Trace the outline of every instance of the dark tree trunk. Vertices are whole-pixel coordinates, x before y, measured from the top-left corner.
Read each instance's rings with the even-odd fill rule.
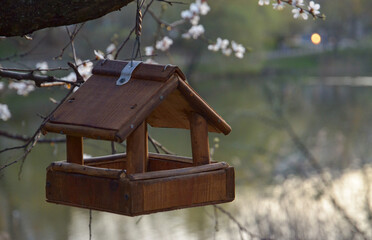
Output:
[[[8,37],[13,36],[22,36],[33,32],[37,30],[49,27],[54,27],[79,23],[98,18],[111,12],[119,9],[125,6],[134,0],[2,0],[0,6],[0,36],[4,36]]]

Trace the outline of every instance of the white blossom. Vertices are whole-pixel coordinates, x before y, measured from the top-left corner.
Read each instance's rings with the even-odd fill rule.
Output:
[[[40,62],[36,64],[36,68],[38,69],[42,69],[42,70],[44,69],[48,69],[48,65],[47,62],[43,61],[45,62]],[[45,74],[48,72],[46,71],[39,71],[43,74]]]
[[[270,3],[270,0],[259,0],[258,3],[260,6],[267,5],[271,4]]]
[[[70,74],[66,76],[61,78],[63,80],[71,82],[76,82],[77,78],[76,79],[76,74],[74,72],[70,72],[72,73],[68,73]]]
[[[116,48],[115,44],[111,43],[106,49],[106,53],[109,54],[110,54],[116,50]]]
[[[210,10],[210,8],[207,2],[205,1],[201,2],[201,0],[197,0],[196,2],[197,2],[199,9],[200,14],[202,15],[206,15]]]
[[[222,49],[222,53],[226,56],[230,56],[232,52],[232,49],[230,48],[225,48],[227,49]]]
[[[197,26],[192,26],[188,31],[187,33],[182,34],[182,37],[188,39],[192,37],[194,39],[196,39],[203,34],[204,34],[205,30],[203,26],[201,25],[195,25]]]
[[[190,23],[193,25],[198,25],[198,24],[200,20],[200,15],[206,15],[210,10],[210,8],[207,2],[203,0],[196,0],[194,3],[190,4],[190,6],[188,10],[185,10],[181,12],[181,16],[183,20],[184,19],[190,20]]]
[[[232,49],[235,53],[235,56],[239,58],[243,58],[244,56],[244,54],[246,50],[242,44],[239,44],[234,41],[232,41],[231,44]]]
[[[208,49],[213,51],[217,51],[221,49],[223,50],[227,48],[229,44],[229,40],[225,39],[217,38],[216,42],[217,43],[213,45],[209,45],[208,48]]]
[[[216,52],[219,50],[219,46],[218,48],[217,44],[213,44],[215,45],[212,44],[210,45],[208,45],[208,50],[210,50]]]
[[[150,58],[146,60],[145,63],[152,64],[159,64],[151,58]]]
[[[200,16],[198,15],[193,16],[190,20],[190,23],[193,25],[198,25],[198,24],[200,20]]]
[[[146,46],[148,47],[145,47],[145,55],[150,56],[154,54],[154,47],[150,46]]]
[[[80,74],[83,78],[85,80],[86,80],[92,75],[93,63],[90,61],[86,61],[82,62],[82,61],[78,59],[77,64],[78,62],[78,66],[79,64],[78,70]]]
[[[25,81],[21,81],[23,82],[11,82],[8,86],[9,89],[13,89],[16,90],[18,95],[26,96],[31,92],[35,90],[35,85],[34,87],[33,83]]]
[[[106,57],[106,59],[112,60],[116,60],[114,58],[114,55],[112,54],[107,54]]]
[[[206,15],[210,10],[210,8],[207,2],[205,1],[200,0],[196,0],[196,2],[191,4],[190,7],[190,11],[195,14]]]
[[[185,10],[181,12],[181,17],[184,19],[190,19],[195,15],[189,10]]]
[[[100,60],[105,59],[104,54],[102,51],[98,50],[94,50],[94,54],[95,54],[97,60]]]
[[[308,16],[307,12],[306,12],[299,8],[294,8],[296,9],[292,9],[292,13],[295,14],[292,16],[296,19],[300,17],[301,17],[305,20],[309,19],[308,18]]]
[[[314,2],[315,1],[310,1],[309,4],[308,8],[310,12],[311,12],[315,15],[321,14],[320,13],[319,8],[320,10],[320,5]]]
[[[304,0],[292,0],[292,6],[296,7],[297,6],[304,6]]]
[[[77,59],[78,71],[79,73],[85,81],[92,75],[93,63],[90,61],[84,61],[84,62],[79,59]],[[60,79],[71,82],[76,82],[77,78],[75,73],[73,72],[72,72],[68,75]]]
[[[273,3],[273,9],[278,10],[283,10],[285,6],[283,2],[279,1],[281,2]]]
[[[11,119],[11,114],[7,105],[5,104],[1,104],[0,102],[0,119],[4,121],[7,121],[10,117]]]
[[[173,43],[173,40],[166,36],[161,40],[156,42],[156,44],[155,48],[161,50],[161,51],[165,51],[168,50]]]
[[[2,82],[0,82],[0,91],[4,89],[4,83]]]

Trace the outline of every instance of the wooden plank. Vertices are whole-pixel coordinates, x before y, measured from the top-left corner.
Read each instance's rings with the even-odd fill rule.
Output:
[[[162,160],[175,161],[187,163],[192,163],[192,158],[183,156],[174,155],[168,154],[150,153],[149,154],[149,158],[151,159],[158,160]]]
[[[156,81],[165,81],[169,79],[172,75],[176,73],[178,75],[183,79],[185,79],[184,75],[178,67],[173,65],[165,65],[153,64],[141,63],[132,73],[133,78],[149,80]],[[92,71],[93,74],[104,75],[109,75],[119,77],[123,68],[131,62],[126,61],[122,61],[102,60],[98,61]]]
[[[192,154],[193,162],[195,166],[205,164],[209,164],[210,162],[209,144],[208,133],[207,121],[205,120],[203,116],[202,116],[197,113],[192,113],[190,117],[190,132],[191,138]]]
[[[120,169],[126,169],[126,154],[115,154],[113,155],[103,156],[97,157],[85,158],[84,160],[84,164],[90,166],[103,168]]]
[[[231,132],[231,128],[222,117],[217,114],[195,91],[185,82],[180,80],[179,83],[178,88],[185,98],[193,108],[206,118],[209,123],[218,131],[216,132],[221,132],[225,134],[226,135],[230,133]]]
[[[147,122],[153,127],[170,128],[174,128],[189,129],[189,125],[188,116],[192,111],[194,111],[190,104],[186,101],[182,95],[179,90],[174,90],[170,95],[166,97],[166,98],[151,114],[147,119]]]
[[[220,170],[193,174],[182,176],[157,179],[143,181],[144,212],[162,211],[172,209],[211,204],[211,202],[222,201],[226,201],[226,178],[225,169]]]
[[[144,121],[128,136],[127,141],[127,174],[137,173],[141,173],[146,172],[147,167],[148,163],[148,138],[147,125],[145,121]]]
[[[82,165],[84,164],[83,159],[83,138],[81,137],[79,137],[67,135],[66,138],[66,153],[67,157],[66,158],[68,163],[74,163]]]
[[[61,161],[62,162],[57,162],[53,163],[48,167],[48,171],[60,171],[64,172],[69,173],[83,174],[89,176],[101,177],[105,178],[118,179],[124,177],[125,177],[125,172],[122,170],[106,168],[96,167],[83,165]]]
[[[124,126],[130,127],[133,123],[136,127],[148,116],[141,115],[145,108],[148,114],[153,110],[148,108],[156,107],[148,103],[153,101],[154,95],[161,93],[163,88],[167,88],[166,83],[147,80],[133,79],[126,84],[121,86],[116,85],[117,77],[97,75],[94,75],[86,82],[65,102],[57,109],[51,118],[50,123],[66,124],[117,131]],[[159,99],[156,103],[161,103]],[[125,140],[126,136],[121,139]]]
[[[149,172],[144,173],[128,174],[127,175],[128,178],[133,181],[142,180],[154,179],[161,178],[172,177],[185,175],[197,173],[212,171],[226,168],[230,165],[224,162],[218,162],[220,163],[215,163],[211,164],[198,166],[194,167],[180,168],[178,169],[164,170]]]
[[[226,195],[229,199],[233,200],[235,197],[235,174],[234,169],[233,167],[229,167],[225,169],[226,171]]]
[[[94,139],[105,140],[116,141],[120,141],[120,139],[117,139],[115,135],[117,131],[106,129],[101,129],[89,127],[79,126],[75,125],[59,124],[49,122],[44,125],[43,130],[44,131],[48,132],[52,132],[73,136],[82,136]]]
[[[130,189],[129,182],[124,179],[119,179],[121,180],[86,175],[59,171],[47,171],[46,194],[46,198],[48,202],[50,202],[67,205],[95,210],[111,212],[119,214],[130,215],[130,202],[128,198],[125,197],[129,195]]]
[[[173,91],[177,88],[178,84],[178,77],[175,75],[166,82],[162,84],[162,87],[158,89],[155,93],[148,92],[147,89],[138,89],[136,98],[142,98],[142,97],[146,99],[146,103],[142,104],[138,106],[138,110],[135,114],[129,113],[130,117],[129,121],[121,125],[119,129],[121,129],[117,133],[117,137],[123,140],[126,139],[129,134],[142,123],[159,104]],[[148,96],[152,93],[152,96]]]
[[[131,181],[127,178],[119,178],[115,179],[111,178],[61,171],[54,171],[49,167],[47,172],[46,193],[47,201],[55,203],[103,211],[132,216],[176,209],[228,202],[233,200],[232,188],[227,187],[229,182],[234,181],[231,179],[232,167],[199,173],[170,177],[135,181]],[[84,167],[74,164],[68,164],[80,167]]]

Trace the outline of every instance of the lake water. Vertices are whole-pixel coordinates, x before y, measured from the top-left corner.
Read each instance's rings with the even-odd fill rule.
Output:
[[[231,203],[219,205],[239,222],[240,227],[222,211],[211,206],[160,213],[133,218],[96,211],[92,211],[92,239],[251,239],[257,236],[276,239],[353,239],[372,238],[371,193],[369,187],[372,178],[370,145],[372,134],[372,129],[369,125],[372,119],[372,90],[368,85],[350,84],[335,85],[315,79],[301,80],[291,78],[284,80],[274,79],[270,80],[237,78],[228,80],[224,79],[205,80],[197,83],[198,93],[232,126],[233,132],[227,136],[211,134],[210,139],[214,160],[227,162],[236,168],[236,200]],[[65,159],[65,148],[63,144],[38,144],[25,163],[19,180],[19,163],[0,173],[0,239],[89,239],[89,210],[74,208],[45,202],[45,169],[51,162]],[[42,91],[25,98],[8,94],[3,97],[4,102],[8,102],[14,118],[7,123],[0,123],[0,128],[30,135],[40,121],[35,113],[46,114],[53,106],[47,99],[52,96],[59,99],[62,95],[60,90]],[[150,128],[150,135],[172,151],[180,155],[191,156],[188,131]],[[283,119],[287,120],[301,140],[311,152],[324,170],[324,177],[333,182],[332,186],[325,187],[306,157],[282,127]],[[109,143],[86,141],[85,153],[95,156],[109,154],[111,150]],[[0,165],[20,156],[22,151],[0,155]],[[0,148],[20,143],[0,137]],[[124,151],[124,146],[117,146],[119,151]],[[336,208],[332,199],[341,206]]]

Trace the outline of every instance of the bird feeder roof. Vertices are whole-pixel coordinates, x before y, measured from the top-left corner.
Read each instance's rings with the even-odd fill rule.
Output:
[[[106,60],[97,63],[92,72],[93,74],[82,86],[57,108],[43,128],[43,132],[54,132],[68,135],[77,136],[121,142],[144,121],[153,127],[176,128],[190,129],[189,118],[192,112],[196,112],[203,116],[208,122],[208,131],[228,134],[231,130],[230,126],[188,85],[182,72],[177,66],[148,64],[142,63],[135,69],[129,82],[121,86],[115,85],[122,70],[129,62]]]

